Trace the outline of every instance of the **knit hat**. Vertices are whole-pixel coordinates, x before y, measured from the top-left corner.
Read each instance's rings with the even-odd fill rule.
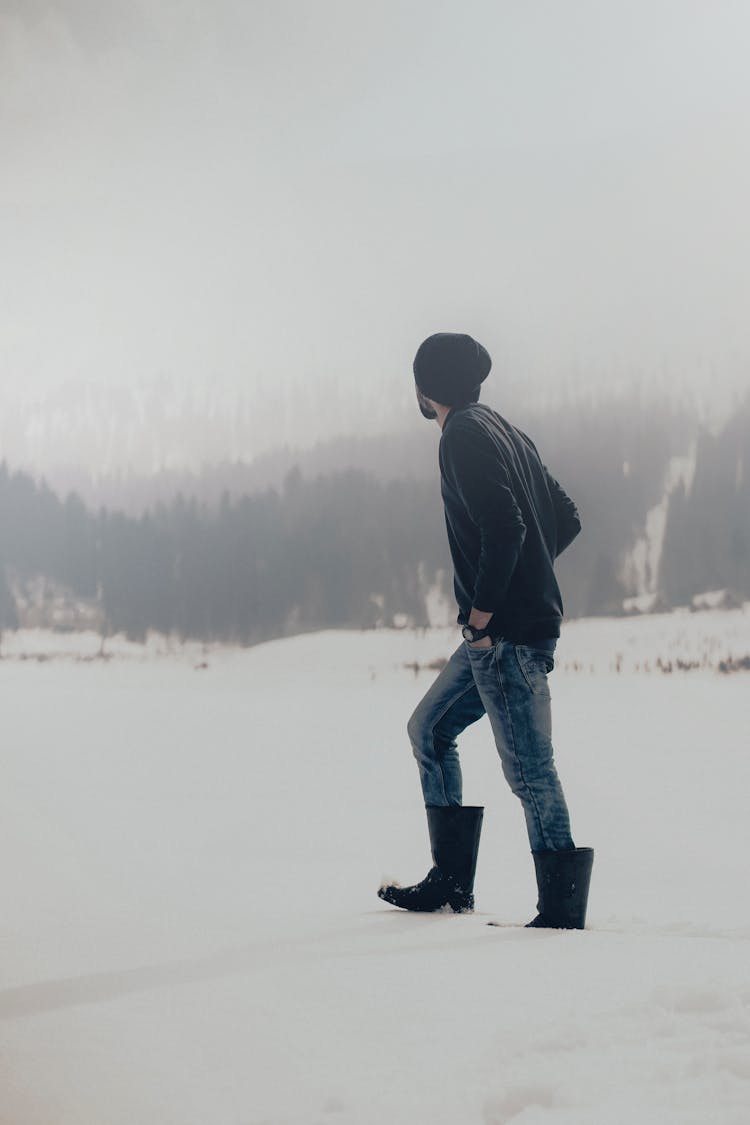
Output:
[[[470,401],[473,395],[490,372],[492,361],[486,349],[469,335],[458,333],[436,333],[425,340],[418,349],[413,364],[414,377],[418,388],[430,399],[444,405],[451,406]]]

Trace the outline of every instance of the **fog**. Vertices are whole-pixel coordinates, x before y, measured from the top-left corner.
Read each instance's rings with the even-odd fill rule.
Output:
[[[750,82],[746,54],[750,12],[741,2],[521,3],[328,0],[315,3],[214,1],[113,3],[109,0],[1,0],[0,5],[0,239],[3,263],[0,299],[0,385],[4,407],[37,426],[18,459],[33,460],[34,439],[50,455],[44,404],[54,402],[63,457],[66,411],[123,387],[163,387],[165,394],[243,395],[258,420],[249,452],[393,425],[410,399],[410,358],[424,335],[442,329],[472,331],[496,359],[492,395],[502,399],[503,380],[523,381],[534,395],[565,387],[637,383],[710,398],[747,385],[750,236]]]

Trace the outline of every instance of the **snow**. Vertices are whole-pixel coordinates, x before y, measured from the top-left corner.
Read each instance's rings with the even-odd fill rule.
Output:
[[[154,637],[146,648],[111,639],[101,661],[97,636],[4,634],[0,667],[4,715],[0,834],[3,897],[0,1002],[0,1125],[300,1125],[398,1123],[505,1125],[743,1125],[750,1117],[750,898],[747,894],[747,674],[719,675],[722,654],[750,652],[750,614],[745,610],[568,623],[552,680],[558,765],[569,797],[576,841],[597,848],[587,932],[524,931],[536,898],[521,810],[505,787],[485,720],[462,738],[466,802],[486,804],[474,916],[404,914],[381,903],[375,892],[384,874],[406,882],[423,876],[430,861],[416,771],[404,734],[405,720],[433,675],[424,666],[450,653],[456,630],[324,633],[241,650],[174,645]],[[679,652],[693,670],[663,674],[658,664]]]

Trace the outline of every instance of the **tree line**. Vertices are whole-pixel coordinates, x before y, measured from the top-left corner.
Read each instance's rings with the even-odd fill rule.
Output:
[[[23,620],[31,586],[40,575],[88,608],[103,634],[122,632],[141,639],[150,629],[183,637],[248,643],[317,628],[429,623],[428,600],[438,592],[451,604],[452,578],[436,469],[430,478],[380,479],[369,470],[341,469],[309,477],[294,467],[280,485],[237,497],[226,491],[217,504],[179,495],[136,516],[103,508],[92,512],[75,493],[61,499],[48,485],[2,464],[0,474],[0,627],[11,628]],[[567,613],[572,616],[621,612],[623,598],[638,591],[630,586],[624,559],[642,530],[648,510],[661,501],[669,458],[685,450],[688,437],[683,418],[623,402],[618,409],[579,408],[527,424],[549,465],[579,505],[585,531],[557,565]],[[750,599],[750,398],[718,435],[702,432],[697,440],[695,470],[690,487],[679,487],[670,498],[657,586],[662,604],[682,604],[708,588],[726,587]]]
[[[60,500],[45,484],[0,466],[0,626],[12,627],[19,622],[18,602],[25,588],[39,574],[56,581],[75,597],[98,607],[102,631],[142,638],[150,629],[185,637],[248,643],[290,633],[325,627],[369,627],[405,619],[418,625],[428,624],[425,598],[446,565],[440,509],[425,482],[382,483],[362,472],[346,471],[308,481],[298,471],[289,473],[282,487],[233,500],[227,495],[214,507],[180,496],[136,518],[104,509],[91,514],[75,495]]]

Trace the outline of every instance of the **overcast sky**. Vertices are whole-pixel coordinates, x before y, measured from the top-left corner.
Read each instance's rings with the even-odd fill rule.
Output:
[[[467,330],[482,339],[495,358],[496,389],[510,372],[554,385],[574,371],[603,383],[619,375],[711,387],[746,382],[750,353],[750,6],[743,0],[454,0],[294,0],[0,0],[0,377],[5,396],[39,395],[74,379],[114,385],[166,376],[203,385],[244,388],[266,400],[280,388],[315,387],[360,407],[409,383],[411,356],[422,337],[436,330]]]

